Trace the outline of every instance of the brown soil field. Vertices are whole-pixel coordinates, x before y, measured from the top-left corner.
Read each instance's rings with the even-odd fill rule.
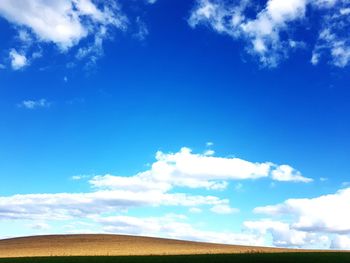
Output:
[[[213,254],[236,253],[256,253],[287,252],[306,251],[304,250],[298,250],[274,248],[231,245],[184,241],[169,239],[122,235],[52,235],[50,236],[38,236],[14,238],[0,240],[0,258],[17,257],[59,256],[102,256],[135,255],[174,255],[197,254]]]

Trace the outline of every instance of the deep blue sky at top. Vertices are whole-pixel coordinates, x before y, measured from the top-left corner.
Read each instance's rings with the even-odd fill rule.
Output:
[[[82,64],[68,69],[65,64],[75,58],[59,55],[53,47],[48,48],[44,56],[22,71],[0,70],[0,173],[7,176],[0,189],[2,196],[18,193],[73,191],[69,177],[74,175],[111,173],[119,175],[132,175],[147,168],[145,163],[154,161],[154,154],[157,150],[176,151],[185,145],[201,152],[208,141],[214,142],[216,152],[221,156],[233,155],[252,161],[271,161],[282,164],[287,163],[301,171],[306,176],[314,178],[326,177],[331,180],[323,192],[335,191],[348,176],[350,171],[347,161],[350,154],[350,76],[348,68],[339,69],[325,62],[315,66],[310,63],[310,50],[300,49],[293,53],[275,69],[263,68],[251,57],[245,54],[243,43],[213,32],[205,27],[191,28],[186,21],[193,6],[191,1],[160,1],[141,15],[149,30],[149,35],[142,42],[125,33],[116,33],[113,41],[107,41],[104,46],[104,56],[99,60],[94,68],[84,69]],[[26,110],[17,106],[23,100],[36,100],[46,98],[52,105],[47,109]],[[13,28],[2,18],[0,24],[1,38],[0,48],[4,50]],[[311,188],[306,189],[302,196],[313,196]],[[131,14],[136,11],[129,5]]]

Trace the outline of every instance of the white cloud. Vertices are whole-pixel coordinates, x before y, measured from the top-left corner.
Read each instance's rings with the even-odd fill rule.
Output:
[[[330,51],[332,58],[332,63],[339,67],[347,66],[350,59],[348,29],[350,25],[349,17],[346,16],[348,8],[348,2],[344,0],[322,0],[318,1],[304,0],[268,0],[262,10],[256,3],[245,0],[239,1],[235,4],[224,1],[214,0],[197,0],[197,4],[193,10],[188,21],[191,26],[195,27],[201,24],[207,25],[219,33],[229,35],[235,39],[241,39],[247,42],[246,49],[248,53],[258,57],[262,65],[269,67],[276,67],[282,59],[287,58],[291,50],[301,47],[306,47],[300,41],[296,41],[294,26],[298,23],[302,23],[305,18],[307,18],[307,8],[322,10],[321,15],[324,21],[323,29],[327,30],[331,29],[333,32],[342,30],[343,34],[338,34],[332,39],[324,39],[321,34],[318,42],[313,52],[311,63],[317,64],[322,53],[326,50]],[[338,13],[340,15],[331,15]]]
[[[225,204],[219,204],[221,205],[216,205],[211,208],[210,210],[215,213],[220,214],[227,214],[238,213],[239,211],[239,209],[230,207],[229,205]]]
[[[51,107],[49,106],[52,104],[45,99],[40,99],[38,100],[25,100],[18,104],[19,107],[23,107],[27,109],[45,108]]]
[[[57,46],[61,52],[65,52],[77,44],[82,40],[91,36],[94,40],[92,44],[85,44],[78,53],[80,57],[91,54],[92,60],[102,54],[102,43],[104,39],[109,38],[108,31],[116,29],[125,30],[127,19],[120,11],[117,2],[113,1],[104,1],[97,5],[91,0],[55,0],[51,1],[35,0],[26,0],[20,1],[4,0],[0,2],[0,15],[11,23],[13,23],[18,31],[18,39],[20,42],[21,49],[27,49],[32,44],[51,43]],[[16,65],[25,65],[24,54],[20,58],[22,63],[16,63]]]
[[[91,177],[87,175],[75,175],[71,177],[71,180],[77,181]]]
[[[40,223],[37,223],[30,225],[30,229],[31,228],[35,230],[46,230],[50,229],[50,225],[49,224],[42,222],[38,222]]]
[[[73,8],[71,1],[17,1],[3,0],[0,5],[0,14],[8,20],[19,25],[28,27],[33,31],[40,40],[53,42],[59,45],[63,49],[68,48],[77,43],[81,38],[86,36],[87,32],[83,25],[80,22],[78,14],[72,10]],[[22,13],[18,11],[22,9]]]
[[[20,29],[18,32],[18,38],[22,43],[26,45],[30,45],[32,43],[33,39],[29,32],[28,31],[24,29]]]
[[[288,28],[287,24],[293,21],[302,19],[305,15],[306,4],[306,0],[292,0],[288,1],[280,0],[269,0],[266,5],[266,8],[259,12],[255,20],[251,20],[241,24],[244,34],[250,38],[252,42],[252,48],[250,52],[257,54],[264,65],[271,66],[276,66],[279,62],[280,59],[286,57],[287,55],[285,51],[289,44],[289,41],[283,41],[280,36],[281,31],[286,32]]]
[[[346,250],[350,250],[350,236],[348,235],[336,235],[333,239],[331,243],[331,248],[334,249]]]
[[[12,49],[9,53],[9,54],[11,61],[11,65],[14,70],[17,70],[22,68],[28,65],[28,61],[25,55],[17,52],[15,49]]]
[[[206,145],[208,147],[210,147],[214,145],[214,143],[212,142],[207,142]]]
[[[148,35],[149,35],[149,31],[147,26],[143,20],[139,17],[137,17],[135,23],[136,21],[136,26],[138,29],[136,33],[133,36],[137,39],[141,41],[145,40]]]
[[[350,61],[350,37],[348,33],[350,28],[350,18],[348,14],[349,10],[349,4],[345,1],[338,0],[337,8],[331,13],[324,16],[322,23],[322,28],[320,31],[317,43],[313,51],[312,61],[313,65],[319,63],[321,57],[327,55],[331,57],[331,63],[338,67],[344,67],[348,65]]]
[[[272,171],[272,178],[277,181],[285,181],[302,182],[306,183],[314,181],[312,180],[314,179],[303,177],[300,173],[300,172],[295,170],[295,169],[288,165],[281,165],[276,168],[276,169]]]
[[[148,206],[181,206],[188,207],[209,206],[209,210],[215,213],[226,214],[238,212],[237,208],[232,208],[228,199],[223,199],[210,195],[194,195],[188,194],[188,188],[203,188],[210,191],[226,189],[229,180],[242,180],[272,177],[273,171],[280,167],[269,162],[263,163],[255,163],[237,158],[228,158],[209,156],[202,154],[195,154],[188,148],[182,148],[178,153],[167,153],[160,152],[156,153],[156,160],[149,170],[128,177],[111,175],[95,176],[88,180],[94,191],[90,193],[70,193],[18,195],[0,198],[0,217],[13,219],[26,218],[36,218],[40,219],[51,218],[63,219],[94,215],[103,212],[109,212],[122,211],[133,207]],[[50,105],[45,99],[37,101],[24,101],[21,106],[31,109]],[[284,179],[293,181],[293,176]],[[82,179],[76,176],[72,179]],[[177,191],[180,186],[182,192]]]
[[[144,172],[131,177],[117,176],[109,175],[109,174],[101,176],[94,176],[90,181],[90,183],[93,187],[102,189],[127,190],[136,192],[141,191],[155,191],[164,192],[168,191],[171,187],[170,183],[164,182],[156,182],[152,177],[150,173]]]
[[[264,66],[274,67],[279,63],[280,59],[287,56],[286,50],[291,48],[290,44],[291,38],[286,41],[282,40],[280,36],[280,32],[286,32],[288,28],[288,23],[304,18],[306,4],[306,0],[293,0],[289,1],[277,0],[269,0],[265,8],[258,12],[255,19],[250,19],[244,14],[251,5],[248,1],[242,0],[236,5],[228,4],[224,2],[213,0],[197,0],[197,6],[193,11],[189,20],[189,24],[193,27],[203,23],[207,24],[217,32],[227,34],[236,39],[244,39],[248,42],[247,49],[248,53],[258,56],[259,59]]]
[[[228,180],[242,180],[264,178],[270,177],[275,180],[282,181],[307,182],[313,181],[311,179],[304,177],[298,171],[287,165],[278,166],[270,162],[256,163],[237,158],[230,158],[216,157],[206,154],[195,154],[188,148],[182,148],[179,152],[167,154],[159,151],[156,155],[156,160],[151,166],[150,170],[145,171],[131,177],[107,175],[101,176],[95,176],[90,182],[94,187],[108,189],[112,189],[147,190],[156,190],[165,192],[175,187],[202,188],[210,190],[222,190],[227,188]]]
[[[126,190],[117,190],[113,191],[100,191],[89,193],[69,193],[47,194],[35,194],[17,195],[5,197],[0,197],[0,218],[12,220],[18,219],[41,220],[66,220],[74,218],[89,217],[103,213],[123,211],[128,208],[137,207],[148,206],[152,207],[157,206],[182,206],[187,207],[206,206],[204,205],[213,206],[223,204],[227,205],[229,201],[227,199],[223,199],[213,196],[208,196],[192,195],[181,193],[164,193],[157,191],[139,191],[135,192]]]
[[[300,247],[306,248],[310,247],[338,249],[350,249],[350,215],[349,211],[350,197],[350,187],[339,191],[334,194],[325,195],[314,198],[289,199],[282,203],[274,205],[259,207],[255,208],[254,212],[272,216],[284,220],[284,222],[267,219],[255,221],[247,221],[243,224],[247,230],[254,231],[263,234],[269,233],[272,236],[273,244],[277,246]]]
[[[206,231],[197,229],[185,221],[186,217],[175,215],[167,215],[163,217],[141,217],[119,216],[101,218],[97,221],[102,224],[106,232],[125,234],[135,234],[149,236],[164,237],[177,239],[210,242],[243,245],[263,245],[264,239],[260,236],[253,234],[226,232]]]
[[[317,65],[319,62],[320,58],[320,54],[315,51],[314,50],[310,61],[313,65]]]
[[[349,15],[350,13],[350,8],[343,8],[341,9],[340,10],[340,14],[343,15]]]
[[[71,0],[53,1],[31,0],[18,1],[6,0],[0,2],[0,15],[7,19],[8,21],[31,30],[39,40],[47,42],[52,42],[59,46],[61,49],[65,50],[73,46],[89,34],[92,34],[96,27],[110,25],[117,27],[124,27],[124,17],[117,15],[113,12],[117,11],[116,6],[109,4],[103,6],[103,9],[98,9],[96,5],[89,0]],[[90,21],[85,23],[85,19]]]
[[[268,176],[271,163],[254,163],[237,158],[227,158],[207,156],[199,154],[193,154],[189,148],[182,148],[180,152],[173,154],[165,154],[161,152],[157,152],[157,162],[153,164],[152,169],[156,172],[168,172],[169,176],[174,175],[178,178],[173,178],[173,181],[180,180],[174,184],[191,186],[191,179],[195,179],[199,180],[202,179],[204,184],[208,183],[203,180],[224,180],[229,179],[234,180],[251,179],[255,179]],[[194,184],[193,187],[197,187]]]
[[[193,188],[201,188],[211,192],[227,188],[228,182],[232,180],[245,180],[263,178],[273,179],[273,171],[283,170],[279,166],[269,162],[261,163],[255,163],[237,158],[207,156],[203,154],[194,154],[189,148],[182,148],[179,152],[169,153],[157,152],[155,161],[148,170],[129,177],[108,175],[89,177],[83,175],[73,176],[72,180],[80,180],[87,177],[92,188],[91,192],[81,193],[31,194],[22,194],[0,197],[0,220],[29,220],[35,222],[68,221],[72,221],[83,218],[90,221],[99,223],[106,232],[150,235],[193,240],[254,245],[263,244],[265,239],[265,232],[251,233],[240,232],[242,233],[219,232],[198,230],[178,216],[169,216],[161,218],[148,217],[144,218],[131,217],[125,215],[130,209],[137,208],[171,207],[175,209],[180,207],[191,213],[211,212],[217,214],[227,215],[239,212],[239,209],[231,207],[230,200],[213,195],[197,194],[191,193]],[[276,244],[288,246],[288,244],[295,246],[301,244],[301,240],[311,241],[313,237],[307,230],[294,229],[291,237],[287,236],[286,229],[282,228],[276,238]],[[293,181],[295,176],[289,175],[285,180]],[[29,107],[36,107],[31,103],[27,103]],[[254,227],[250,227],[250,231],[255,231]],[[119,213],[124,213],[121,217]]]
[[[206,150],[204,153],[205,156],[211,156],[215,154],[215,151],[213,150]]]
[[[350,187],[339,191],[334,194],[331,194],[309,199],[306,198],[302,199],[289,199],[280,204],[261,207],[258,207],[253,210],[257,213],[261,213],[271,215],[293,216],[293,222],[291,225],[293,229],[311,232],[336,233],[342,234],[346,233],[350,233],[350,215],[349,211],[350,197]]]
[[[283,247],[303,247],[310,246],[314,244],[319,244],[327,245],[328,241],[328,237],[324,235],[319,235],[303,231],[292,229],[288,223],[278,221],[266,220],[261,220],[259,221],[248,221],[244,222],[244,227],[249,230],[254,231],[262,235],[271,234],[273,243],[274,246]]]

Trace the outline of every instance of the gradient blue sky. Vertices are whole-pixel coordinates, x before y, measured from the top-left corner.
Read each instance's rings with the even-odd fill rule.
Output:
[[[350,165],[350,89],[350,35],[350,3],[345,0],[309,1],[305,0],[231,1],[202,0],[184,1],[99,1],[83,0],[47,1],[7,1],[0,2],[0,238],[33,234],[97,232],[133,234],[219,242],[273,246],[350,249]]]

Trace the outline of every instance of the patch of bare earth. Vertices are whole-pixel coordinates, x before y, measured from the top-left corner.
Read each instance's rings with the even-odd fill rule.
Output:
[[[0,258],[11,257],[27,257],[50,256],[94,256],[143,255],[174,255],[197,254],[245,253],[288,252],[299,251],[273,248],[229,245],[195,242],[167,239],[144,237],[120,235],[52,235],[50,236],[39,236],[16,238],[0,240]]]

